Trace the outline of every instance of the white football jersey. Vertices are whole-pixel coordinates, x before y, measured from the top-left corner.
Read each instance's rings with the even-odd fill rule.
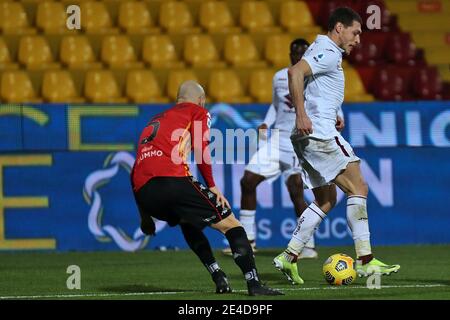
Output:
[[[305,110],[312,122],[313,126],[313,133],[309,136],[321,139],[330,139],[339,134],[335,127],[337,115],[341,112],[341,106],[344,99],[344,95],[345,81],[343,69],[341,65],[344,50],[340,48],[326,35],[318,35],[315,41],[307,50],[302,59],[308,63],[312,71],[312,75],[305,80],[304,99],[305,97]]]
[[[293,150],[292,144],[290,138],[292,128],[295,124],[296,112],[289,93],[288,80],[288,68],[284,68],[276,73],[273,78],[273,89],[272,104],[275,111],[275,117],[273,127],[279,130],[280,134],[280,150],[290,151]]]

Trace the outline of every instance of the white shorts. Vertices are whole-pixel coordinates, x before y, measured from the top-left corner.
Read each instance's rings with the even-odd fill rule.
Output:
[[[281,150],[276,142],[274,142],[274,138],[270,140],[259,148],[257,152],[254,153],[245,169],[246,170],[265,177],[270,184],[274,181],[282,174],[285,182],[286,183],[289,177],[294,174],[298,174],[301,175],[302,171],[297,157],[293,149],[291,151]]]
[[[305,187],[312,189],[330,184],[342,171],[346,169],[347,165],[352,162],[357,162],[361,160],[355,154],[349,143],[340,135],[335,136],[334,139],[326,140],[322,140],[315,138],[305,138],[294,135],[291,138],[295,151],[301,163],[302,169],[302,177]]]

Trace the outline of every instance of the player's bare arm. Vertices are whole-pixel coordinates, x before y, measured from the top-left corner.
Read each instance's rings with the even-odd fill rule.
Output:
[[[305,111],[304,104],[304,79],[307,77],[312,75],[312,71],[308,63],[304,60],[300,60],[300,61],[288,69],[289,88],[290,94],[293,100],[293,103],[296,109],[296,124],[297,132],[302,135],[307,135],[313,133],[312,127],[312,123]]]

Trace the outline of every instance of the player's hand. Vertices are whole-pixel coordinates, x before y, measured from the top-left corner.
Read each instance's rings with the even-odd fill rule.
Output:
[[[306,114],[301,117],[296,116],[296,125],[297,133],[301,135],[308,135],[313,133],[312,123],[309,117]]]
[[[209,190],[215,194],[216,194],[217,198],[216,199],[216,204],[220,204],[223,208],[227,207],[231,209],[231,207],[228,201],[223,195],[219,189],[215,186],[209,189]]]
[[[267,130],[268,128],[267,124],[263,123],[259,126],[258,125],[257,131],[258,129],[258,134],[260,138],[260,139],[265,140],[267,140]]]
[[[344,119],[339,116],[337,116],[336,121],[336,126],[335,124],[336,129],[340,132],[344,129],[345,125],[345,123]]]

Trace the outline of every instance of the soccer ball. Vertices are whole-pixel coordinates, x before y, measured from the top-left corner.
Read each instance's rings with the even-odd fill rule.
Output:
[[[327,282],[332,285],[350,285],[356,278],[355,261],[349,256],[345,254],[339,253],[331,256],[324,262],[323,267],[323,274]]]

